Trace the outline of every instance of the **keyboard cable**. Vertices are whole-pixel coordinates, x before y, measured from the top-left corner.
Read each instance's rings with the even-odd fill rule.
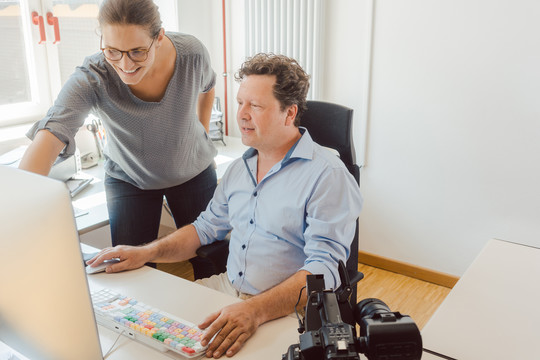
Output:
[[[107,359],[107,358],[111,353],[114,348],[120,337],[125,331],[126,330],[122,330],[118,335],[116,339],[107,352],[103,357],[103,359]]]

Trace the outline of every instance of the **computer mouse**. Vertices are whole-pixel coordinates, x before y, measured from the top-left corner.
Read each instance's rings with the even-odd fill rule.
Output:
[[[101,252],[98,251],[90,253],[87,253],[83,251],[82,254],[83,262],[85,266],[87,261],[93,258]]]
[[[107,266],[120,262],[121,261],[117,258],[113,258],[115,259],[106,260],[102,263],[99,265],[95,267],[90,266],[86,266],[86,273],[89,274],[93,274],[105,271]]]

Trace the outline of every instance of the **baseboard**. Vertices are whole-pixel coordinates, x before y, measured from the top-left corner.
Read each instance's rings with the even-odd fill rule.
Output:
[[[421,267],[376,255],[361,251],[359,251],[359,263],[379,268],[400,274],[446,287],[451,288],[456,284],[459,279],[459,277]]]

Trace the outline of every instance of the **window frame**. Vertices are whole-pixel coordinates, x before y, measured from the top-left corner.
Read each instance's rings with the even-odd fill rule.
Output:
[[[59,51],[57,46],[50,40],[54,36],[52,27],[46,24],[45,29],[47,41],[42,44],[38,44],[39,34],[38,26],[32,24],[31,13],[35,11],[46,20],[46,13],[53,10],[53,0],[19,0],[20,6],[21,25],[23,33],[25,54],[31,100],[12,104],[0,105],[0,128],[31,123],[39,120],[44,117],[56,98],[62,87],[61,80]],[[178,6],[176,1],[168,0],[154,0],[159,7],[164,29],[172,31],[178,31]]]

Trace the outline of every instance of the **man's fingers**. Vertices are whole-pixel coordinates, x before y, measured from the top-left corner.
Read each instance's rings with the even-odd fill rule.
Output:
[[[106,272],[109,273],[121,272],[122,271],[130,268],[128,262],[129,261],[121,261],[121,262],[113,264],[110,265],[106,267]]]
[[[230,357],[234,355],[240,350],[251,335],[251,334],[242,333],[236,340],[232,346],[230,346],[226,353],[227,356]]]
[[[228,341],[230,341],[230,336],[231,333],[234,329],[234,327],[229,325],[225,325],[227,326],[223,326],[215,336],[211,342],[208,347],[208,352],[213,352],[219,347],[220,347],[225,340],[229,339]]]
[[[220,316],[221,312],[221,310],[219,310],[207,316],[198,326],[201,329],[205,329],[209,326]]]
[[[105,260],[111,259],[106,256],[106,254],[107,254],[113,250],[113,248],[106,248],[102,250],[99,253],[91,259],[87,261],[87,265],[91,265],[96,266],[100,264]]]
[[[112,247],[106,248],[101,251],[93,258],[88,261],[87,265],[94,267],[99,265],[108,260],[114,259],[118,259],[121,261],[117,263],[112,263],[106,267],[106,272],[110,273],[123,271],[138,267],[141,267],[138,264],[140,255],[135,251],[129,247],[123,246]]]
[[[100,255],[101,255],[102,251],[99,252],[92,257],[92,258],[87,261],[86,262],[87,265],[90,265],[95,262]]]
[[[208,333],[209,339],[205,338],[206,343],[208,347],[207,353],[213,353],[226,339],[230,337],[230,333],[234,330],[234,327],[229,324],[220,328],[219,327],[212,337],[210,337],[211,333]],[[205,347],[204,343],[200,343]]]
[[[218,358],[225,354],[230,357],[237,353],[243,346],[245,342],[250,336],[250,335],[243,332],[238,328],[236,328],[228,334],[224,340],[219,345],[216,350],[212,350],[210,346],[207,352],[207,356],[215,358]],[[213,345],[215,340],[210,344]]]
[[[202,339],[201,337],[201,342],[202,346],[207,346],[210,342],[216,333],[218,333],[224,324],[222,326],[221,322],[216,322],[221,314],[221,310],[211,314],[204,319],[203,322],[198,325],[199,328],[205,330]]]

